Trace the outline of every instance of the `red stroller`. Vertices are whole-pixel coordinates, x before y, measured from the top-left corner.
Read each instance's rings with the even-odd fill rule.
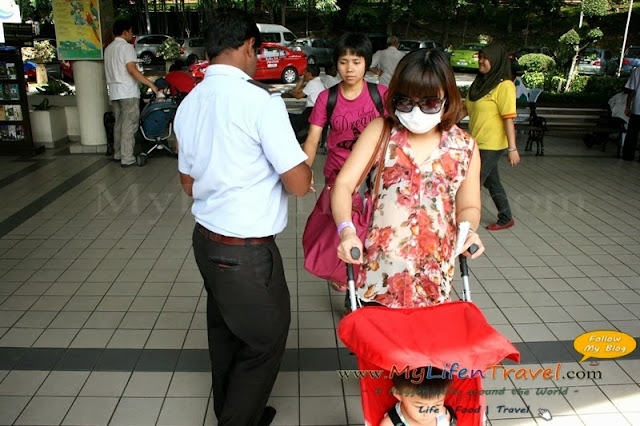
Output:
[[[384,307],[367,307],[355,310],[340,322],[338,332],[340,339],[357,356],[359,371],[363,372],[385,370],[378,379],[376,374],[364,374],[360,380],[363,412],[366,426],[378,426],[385,414],[397,401],[392,392],[391,371],[411,370],[431,365],[453,374],[452,386],[445,397],[445,404],[453,409],[457,418],[457,426],[483,426],[486,421],[486,405],[482,389],[481,372],[506,358],[519,362],[519,352],[508,340],[489,325],[480,311],[468,298],[468,275],[465,258],[461,257],[461,266],[465,289],[465,301],[452,302],[430,307],[414,309],[391,309]],[[354,290],[352,268],[348,264],[350,291]]]

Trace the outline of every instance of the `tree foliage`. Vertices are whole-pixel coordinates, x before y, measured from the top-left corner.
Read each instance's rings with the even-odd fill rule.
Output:
[[[585,16],[590,17],[598,17],[606,15],[611,8],[610,0],[582,0],[582,10]]]

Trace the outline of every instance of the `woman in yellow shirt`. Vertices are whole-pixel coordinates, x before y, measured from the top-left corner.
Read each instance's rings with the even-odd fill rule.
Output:
[[[514,122],[516,115],[516,93],[515,86],[511,79],[511,70],[508,55],[502,46],[495,44],[487,46],[479,52],[479,73],[470,88],[465,104],[470,120],[470,133],[476,140],[480,151],[481,163],[481,184],[488,189],[498,211],[498,223],[488,225],[486,229],[494,231],[508,228],[514,225],[514,222],[505,190],[500,180],[498,165],[499,160],[506,150],[509,163],[514,167],[520,160],[516,145],[516,138]]]

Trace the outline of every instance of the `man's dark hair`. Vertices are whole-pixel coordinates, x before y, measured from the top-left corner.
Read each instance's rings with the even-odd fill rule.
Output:
[[[314,77],[315,77],[319,76],[320,72],[320,69],[318,65],[312,64],[308,64],[306,68],[306,72],[307,71]]]
[[[243,45],[245,41],[251,38],[255,38],[254,49],[259,49],[261,42],[261,36],[258,28],[253,18],[246,12],[239,9],[221,8],[215,10],[211,19],[204,32],[205,46],[208,57],[211,60],[227,49],[236,49]]]
[[[115,21],[113,25],[113,33],[116,37],[121,35],[126,31],[132,29],[132,23],[129,19],[125,18],[120,18],[116,20]]]
[[[330,65],[325,66],[325,73],[328,75],[334,76],[334,78],[337,74],[337,70],[335,65],[334,64],[330,64]]]
[[[364,57],[366,65],[366,69],[369,69],[372,61],[372,44],[370,39],[365,34],[359,33],[344,33],[339,39],[334,50],[334,62],[337,64],[340,57],[344,55],[349,54]]]

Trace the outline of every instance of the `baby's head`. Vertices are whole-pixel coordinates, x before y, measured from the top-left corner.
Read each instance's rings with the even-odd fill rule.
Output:
[[[444,400],[451,382],[451,378],[446,376],[442,370],[432,367],[422,367],[411,371],[392,376],[394,396],[400,401],[402,411],[404,416],[409,418],[414,422],[420,424],[429,424],[433,419],[446,412],[444,405]]]

